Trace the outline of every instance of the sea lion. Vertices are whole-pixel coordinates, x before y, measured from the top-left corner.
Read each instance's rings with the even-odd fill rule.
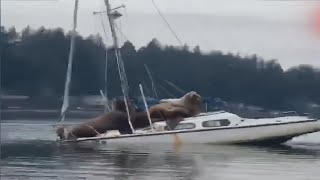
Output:
[[[124,100],[117,97],[112,103],[112,111],[104,114],[98,117],[91,119],[84,123],[78,125],[68,126],[61,126],[57,128],[56,133],[60,139],[71,139],[83,137],[94,137],[100,134],[102,134],[110,130],[118,130],[122,134],[131,134],[132,132],[128,121],[128,117]],[[134,128],[142,128],[150,125],[148,117],[146,112],[136,112],[136,107],[129,100],[128,105],[130,115],[130,120]],[[152,122],[156,122],[162,119],[152,119]]]
[[[129,101],[128,106],[130,114],[132,124],[135,129],[138,128],[143,128],[149,126],[150,124],[146,111],[138,111],[138,108],[134,105],[132,101]],[[112,103],[112,110],[115,111],[120,111],[126,113],[127,113],[125,103],[123,98],[116,98]],[[151,118],[151,121],[152,123],[157,122],[163,120],[160,118]]]
[[[112,111],[114,112],[109,112],[102,115],[98,117],[91,119],[87,122],[78,125],[68,126],[61,126],[57,128],[56,132],[58,136],[61,139],[70,139],[84,137],[93,137],[98,135],[104,133],[109,130],[118,130],[122,134],[128,134],[132,133],[128,120],[127,116],[124,112],[116,111]]]
[[[91,119],[87,122],[78,125],[70,126],[65,127],[63,126],[58,127],[56,131],[57,134],[60,139],[71,139],[83,137],[94,137],[100,134],[102,134],[109,130],[118,130],[122,134],[131,134],[132,132],[128,121],[128,117],[124,100],[120,99],[116,99],[112,105],[112,111],[104,114],[98,117]],[[178,100],[174,102],[163,103],[152,106],[149,110],[152,123],[160,121],[170,120],[179,122],[184,118],[193,116],[201,112],[201,97],[195,92],[188,93]],[[148,116],[146,112],[137,112],[137,109],[131,101],[128,102],[130,115],[130,119],[132,124],[134,128],[141,128],[146,127],[150,125]]]
[[[111,107],[111,111],[116,111],[127,112],[127,111],[124,99],[123,97],[119,97],[114,99],[113,99]],[[129,100],[128,101],[127,103],[130,114],[133,113],[135,113],[137,111],[137,107],[134,105],[133,101]]]
[[[171,101],[162,103],[152,106],[149,110],[151,118],[162,118],[165,120],[170,119],[174,119],[180,117],[185,118],[194,116],[198,114],[202,111],[202,99],[200,95],[193,91],[191,91],[179,99],[178,99]]]
[[[94,137],[100,134],[104,133],[109,130],[118,130],[122,134],[128,134],[132,133],[130,126],[128,122],[128,117],[126,112],[126,108],[124,100],[117,98],[112,101],[112,111],[104,114],[95,118],[91,119],[84,123],[78,125],[68,126],[61,126],[57,128],[56,133],[60,139],[71,139],[83,137]],[[128,103],[130,115],[135,112],[134,106],[130,103]]]

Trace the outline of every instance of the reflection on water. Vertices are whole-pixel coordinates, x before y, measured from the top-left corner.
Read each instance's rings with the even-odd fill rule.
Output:
[[[268,147],[195,145],[184,145],[176,149],[170,145],[130,146],[124,144],[112,146],[93,144],[87,144],[59,145],[55,142],[49,125],[30,123],[23,125],[20,123],[6,123],[2,124],[1,133],[8,135],[2,139],[1,156],[1,179],[110,179],[118,179],[122,180],[133,179],[253,179],[318,179],[320,175],[320,148],[319,144],[301,144],[301,142],[287,146]],[[315,137],[320,142],[319,134]]]

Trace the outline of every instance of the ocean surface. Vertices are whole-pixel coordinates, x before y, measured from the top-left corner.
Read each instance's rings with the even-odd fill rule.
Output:
[[[93,180],[108,179],[125,180],[129,179],[136,180],[188,179],[211,180],[252,180],[258,179],[263,180],[319,180],[320,176],[320,133],[305,135],[294,139],[286,145],[271,147],[243,146],[193,145],[183,145],[179,147],[161,144],[146,146],[118,145],[114,146],[102,145],[58,145],[55,140],[55,133],[52,126],[53,120],[10,120],[1,122],[1,180],[13,179],[34,180],[58,179],[65,180],[75,180],[82,179]]]

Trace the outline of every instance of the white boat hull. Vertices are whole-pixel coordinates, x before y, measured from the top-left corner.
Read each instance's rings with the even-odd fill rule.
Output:
[[[314,120],[306,120],[308,121],[303,121],[283,123],[277,123],[271,124],[230,127],[215,128],[190,131],[184,130],[142,134],[124,135],[116,137],[111,137],[102,139],[100,138],[90,138],[78,139],[77,142],[86,141],[95,141],[106,142],[106,144],[121,143],[146,144],[155,143],[185,144],[230,144],[253,143],[263,143],[265,144],[269,142],[273,144],[277,144],[286,142],[294,137],[305,134],[320,131],[320,121]]]

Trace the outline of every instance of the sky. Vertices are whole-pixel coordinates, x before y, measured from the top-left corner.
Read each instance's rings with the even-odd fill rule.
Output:
[[[320,68],[320,29],[316,31],[316,21],[320,22],[320,13],[319,18],[315,18],[315,14],[320,11],[320,1],[314,0],[211,0],[154,0],[182,42],[192,46],[199,45],[203,52],[209,52],[213,50],[218,50],[246,55],[256,54],[266,59],[277,59],[284,69],[301,64],[310,64]],[[35,29],[41,26],[50,27],[62,27],[67,31],[71,29],[74,0],[2,0],[1,21],[7,27],[14,26],[19,30],[29,25]],[[151,0],[110,0],[113,6],[125,4],[127,9],[121,11],[124,15],[118,22],[118,26],[121,30],[120,41],[130,40],[138,48],[149,42],[152,38],[156,38],[163,44],[179,45],[177,41],[159,15],[153,5]],[[90,34],[102,33],[101,18],[93,15],[94,11],[104,10],[103,0],[80,0],[79,9],[78,32],[86,36]],[[106,36],[105,42],[110,44],[110,36]]]

